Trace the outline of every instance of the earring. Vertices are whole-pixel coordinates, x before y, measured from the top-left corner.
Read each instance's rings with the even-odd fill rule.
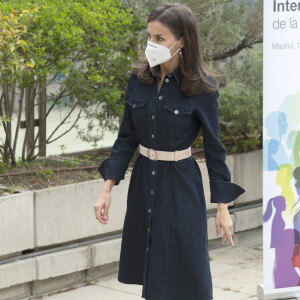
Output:
[[[182,59],[182,54],[183,56],[182,49],[182,48],[180,48],[180,59]]]

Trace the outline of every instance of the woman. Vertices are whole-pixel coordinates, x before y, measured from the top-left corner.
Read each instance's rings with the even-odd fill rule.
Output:
[[[177,4],[163,4],[153,10],[148,19],[148,42],[145,54],[135,63],[127,85],[124,113],[117,138],[113,146],[110,156],[101,163],[98,169],[105,182],[98,200],[94,206],[96,217],[101,224],[107,224],[109,207],[111,202],[110,190],[121,181],[138,146],[140,152],[132,170],[127,199],[127,209],[124,222],[118,278],[121,283],[143,285],[142,297],[148,300],[208,300],[213,299],[208,246],[206,208],[201,173],[198,165],[191,154],[191,146],[202,126],[206,161],[210,178],[211,202],[219,204],[216,219],[217,236],[221,235],[221,227],[225,233],[221,241],[222,245],[227,237],[233,247],[234,243],[231,236],[232,221],[228,211],[228,203],[244,192],[243,188],[231,182],[230,172],[225,162],[225,150],[219,139],[218,114],[218,86],[204,64],[201,54],[196,17],[188,6]]]

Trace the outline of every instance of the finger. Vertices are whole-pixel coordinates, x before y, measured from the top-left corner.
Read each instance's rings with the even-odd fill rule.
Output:
[[[230,227],[226,230],[229,231],[228,239],[231,245],[234,246],[233,238],[232,237],[231,232],[232,226],[228,226]]]
[[[217,237],[220,237],[221,233],[221,226],[220,225],[216,225],[216,229]]]
[[[222,240],[221,241],[222,246],[225,242],[225,241],[228,237],[226,233],[229,229],[228,227],[222,227],[223,231],[224,231]]]
[[[101,213],[101,217],[104,221],[106,225],[108,220],[109,221],[108,211],[108,207],[104,207],[104,209],[102,210],[104,210],[102,214]]]
[[[233,239],[231,235],[229,235],[228,238],[230,242],[230,243],[233,247],[234,245]]]
[[[225,232],[221,240],[221,244],[222,246],[227,238],[227,234],[226,236]]]
[[[109,217],[107,216],[103,213],[101,216],[102,219],[105,223],[106,225],[109,220]]]
[[[94,207],[95,216],[98,221],[99,221],[100,213],[100,207],[99,206],[95,204]]]
[[[103,215],[102,210],[101,208],[100,213],[97,219],[98,219],[99,222],[104,225],[106,224],[104,219],[102,217]]]
[[[222,236],[221,243],[223,245],[226,239],[227,238],[225,233],[226,231],[224,227],[222,225],[222,228],[224,232]],[[220,229],[220,233],[221,235],[221,231]]]
[[[102,209],[99,205],[96,209],[97,213],[96,214],[96,218],[100,223],[104,225],[105,223],[103,219],[101,218],[102,210]]]
[[[108,206],[105,206],[104,209],[104,219],[105,217],[108,221],[109,220],[108,211]]]
[[[101,211],[101,216],[100,217],[103,223],[103,224],[107,224],[107,220],[106,222],[107,219],[105,215],[104,217],[104,213],[105,212]]]
[[[97,219],[100,223],[104,225],[105,223],[101,216],[98,216]]]

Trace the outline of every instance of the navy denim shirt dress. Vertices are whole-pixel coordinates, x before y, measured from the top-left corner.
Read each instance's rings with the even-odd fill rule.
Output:
[[[132,170],[127,197],[127,208],[124,222],[119,267],[118,282],[143,285],[142,298],[149,300],[213,300],[213,294],[208,247],[206,206],[201,172],[193,156],[177,161],[156,161],[139,154]],[[156,83],[150,86],[140,83],[135,75],[131,73],[127,86],[124,112],[117,139],[114,143],[110,156],[99,165],[98,170],[104,180],[115,179],[117,185],[122,180],[139,143],[148,148],[166,151],[182,150],[190,147],[202,127],[205,156],[209,174],[211,197],[210,202],[215,203],[232,201],[245,192],[243,188],[232,182],[230,172],[225,162],[225,150],[219,139],[218,106],[218,91],[211,96],[206,93],[187,97],[180,90],[180,72],[178,67],[172,73],[165,76],[160,92],[158,94],[158,74],[152,73],[156,78]]]

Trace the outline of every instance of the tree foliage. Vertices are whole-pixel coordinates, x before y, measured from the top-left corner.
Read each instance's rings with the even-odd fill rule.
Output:
[[[36,10],[30,11],[25,10],[20,13],[13,10],[10,14],[6,16],[0,12],[0,84],[4,85],[8,82],[14,83],[16,80],[20,81],[25,73],[30,74],[30,68],[34,68],[34,62],[32,59],[29,61],[26,56],[26,51],[29,45],[21,38],[27,33],[27,26],[19,24],[27,21],[32,19]],[[18,51],[20,47],[23,51]]]
[[[22,160],[33,160],[38,154],[33,151],[44,144],[48,144],[59,138],[73,128],[81,116],[83,109],[87,110],[91,107],[96,110],[102,104],[101,111],[112,112],[120,114],[123,110],[126,83],[130,70],[130,62],[136,55],[135,49],[130,47],[135,44],[136,34],[140,29],[139,15],[134,13],[133,9],[126,7],[119,0],[96,0],[92,1],[78,0],[63,1],[59,0],[40,0],[36,1],[16,0],[8,0],[0,4],[0,10],[4,16],[9,16],[12,10],[21,12],[34,10],[38,8],[35,18],[19,18],[19,24],[26,29],[22,37],[21,45],[27,44],[28,48],[26,55],[27,60],[35,63],[33,70],[30,74],[20,73],[21,81],[17,81],[16,78],[2,77],[2,86],[4,81],[7,85],[7,90],[2,93],[2,99],[6,97],[9,109],[5,112],[8,117],[13,117],[12,102],[15,96],[21,104],[23,97],[27,96],[25,109],[30,110],[25,117],[30,116],[31,120],[26,119],[26,132],[23,143]],[[51,94],[46,98],[47,106],[46,119],[54,107],[62,103],[70,108],[66,116],[49,135],[45,141],[39,141],[39,132],[32,136],[33,129],[29,133],[30,128],[29,123],[33,124],[34,106],[39,105],[42,100],[39,93],[55,80],[59,74],[63,78],[56,93]],[[66,132],[54,138],[55,132],[64,124],[75,108],[81,108],[75,121]],[[14,142],[10,137],[13,132],[7,132],[1,153],[7,162],[9,158],[5,154],[9,148],[10,157],[14,165],[16,152],[7,145]],[[101,118],[101,114],[95,114],[100,122],[110,118]],[[21,116],[22,105],[15,115]],[[16,38],[13,43],[19,43]],[[17,132],[14,139],[17,140]]]

